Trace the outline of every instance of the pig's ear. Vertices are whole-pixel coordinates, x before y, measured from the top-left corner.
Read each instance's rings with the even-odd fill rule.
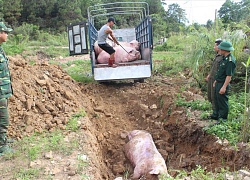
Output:
[[[149,174],[157,175],[161,172],[157,169],[154,169],[150,171]]]

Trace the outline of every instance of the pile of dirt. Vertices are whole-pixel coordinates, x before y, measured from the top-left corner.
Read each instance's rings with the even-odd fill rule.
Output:
[[[151,133],[158,149],[166,161],[168,168],[178,170],[183,169],[189,172],[198,165],[200,165],[209,171],[213,171],[222,167],[230,167],[233,171],[244,167],[250,168],[250,153],[245,146],[239,146],[237,151],[231,148],[225,141],[221,142],[215,137],[207,134],[202,130],[206,122],[199,120],[199,111],[193,111],[189,108],[177,107],[174,102],[179,95],[189,100],[203,99],[202,93],[197,89],[190,86],[192,79],[185,79],[185,77],[171,77],[166,78],[158,77],[153,77],[149,79],[144,83],[136,83],[128,81],[116,82],[104,84],[92,83],[94,84],[84,84],[78,83],[71,79],[69,75],[60,68],[60,66],[48,64],[46,60],[42,61],[34,65],[28,65],[28,60],[20,56],[10,57],[10,66],[13,83],[14,95],[10,99],[9,107],[11,124],[8,132],[10,136],[19,139],[35,132],[52,131],[56,128],[64,129],[71,115],[83,108],[87,113],[88,117],[82,124],[82,132],[89,133],[93,136],[88,146],[89,153],[93,159],[93,168],[96,168],[96,179],[105,179],[110,180],[127,173],[131,174],[133,171],[131,164],[127,160],[123,151],[126,140],[125,135],[127,131],[138,129],[146,130]]]
[[[11,118],[11,125],[9,129],[9,135],[18,138],[29,135],[35,132],[41,132],[45,130],[50,131],[56,128],[65,129],[65,126],[70,116],[80,110],[80,108],[84,108],[86,104],[88,104],[89,99],[83,94],[81,92],[80,86],[65,72],[58,65],[50,65],[45,61],[38,65],[29,65],[25,59],[19,55],[15,57],[10,57],[10,67],[13,84],[14,95],[10,99],[10,106],[9,106]]]

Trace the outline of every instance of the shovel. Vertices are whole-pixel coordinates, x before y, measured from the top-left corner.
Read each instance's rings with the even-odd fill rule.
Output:
[[[127,51],[127,54],[131,56],[136,56],[131,54],[120,44],[119,44],[121,48],[122,46],[122,48],[126,53]]]
[[[122,48],[126,53],[127,51],[127,54],[132,56],[132,54],[128,54],[130,53],[120,44],[119,43],[120,48],[121,46]],[[114,42],[111,38],[110,40]]]

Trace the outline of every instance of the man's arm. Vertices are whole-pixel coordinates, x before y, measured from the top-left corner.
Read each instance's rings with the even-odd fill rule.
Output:
[[[114,41],[118,46],[119,44],[115,37],[114,37],[113,32],[109,27],[107,30],[105,30],[105,33],[109,34],[111,36],[111,38],[108,36],[108,37],[110,40]],[[111,39],[112,38],[112,39]]]
[[[221,88],[219,93],[222,94],[224,94],[226,92],[226,88],[230,82],[231,81],[231,77],[233,76],[226,76],[225,82],[224,83],[222,87]]]
[[[210,74],[208,74],[205,79],[208,83],[210,76]]]

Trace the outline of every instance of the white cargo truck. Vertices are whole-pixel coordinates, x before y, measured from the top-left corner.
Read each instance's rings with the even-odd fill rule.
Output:
[[[70,55],[90,54],[91,63],[92,69],[92,73],[96,81],[107,81],[118,80],[131,79],[136,81],[143,82],[147,78],[151,77],[152,67],[152,51],[153,47],[152,26],[151,18],[149,15],[149,8],[147,2],[118,2],[114,3],[99,4],[94,6],[88,7],[88,22],[82,22],[74,24],[69,25],[67,29],[68,33]],[[98,30],[95,26],[96,22],[101,19],[107,19],[112,16],[113,17],[116,15],[126,15],[131,14],[138,16],[137,20],[139,20],[136,26],[122,29],[113,29],[114,34],[118,41],[124,41],[129,42],[132,40],[137,40],[140,44],[139,50],[141,54],[141,59],[129,62],[119,63],[117,68],[110,67],[106,64],[98,64],[96,54],[94,48],[94,44],[97,40]]]

